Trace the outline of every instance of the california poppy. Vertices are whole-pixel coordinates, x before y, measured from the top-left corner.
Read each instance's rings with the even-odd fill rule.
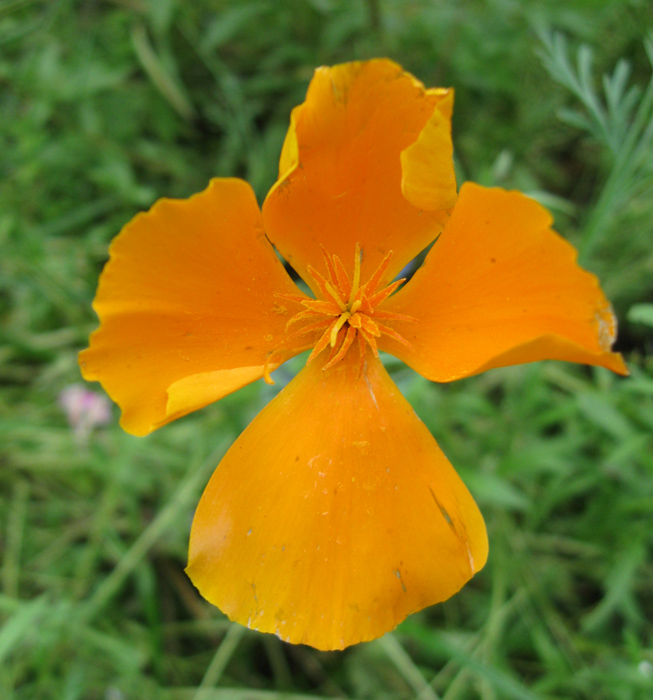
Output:
[[[456,196],[450,128],[453,93],[447,89],[428,89],[387,59],[317,69],[303,104],[294,109],[281,156],[279,177],[260,211],[250,185],[239,179],[214,179],[205,191],[186,200],[159,200],[148,213],[137,215],[113,242],[94,305],[102,324],[79,359],[85,379],[100,381],[122,410],[121,424],[129,433],[144,435],[257,379],[266,378],[286,359],[312,348],[307,364],[247,428],[223,458],[202,496],[192,525],[188,574],[203,596],[236,621],[293,642],[330,650],[378,637],[413,612],[451,596],[485,565],[488,549],[484,520],[468,490],[383,368],[378,351],[392,353],[431,381],[446,382],[501,366],[549,358],[598,365],[626,374],[621,355],[611,352],[616,321],[595,277],[576,266],[574,249],[550,229],[552,218],[538,203],[519,193],[465,184]],[[422,266],[404,286],[394,279],[400,269],[435,240]],[[299,290],[277,257],[273,245],[309,287],[315,298]]]

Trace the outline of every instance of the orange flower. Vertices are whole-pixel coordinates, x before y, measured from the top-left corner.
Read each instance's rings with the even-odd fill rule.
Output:
[[[313,347],[305,368],[257,417],[226,454],[204,492],[192,526],[188,574],[203,595],[234,620],[293,642],[331,650],[380,636],[413,612],[451,596],[485,565],[488,548],[484,521],[471,495],[383,367],[377,352],[391,352],[430,380],[446,382],[496,367],[550,358],[598,365],[626,374],[621,356],[609,351],[615,336],[615,319],[595,277],[576,266],[574,249],[550,229],[551,217],[538,203],[520,194],[465,184],[456,200],[450,127],[453,93],[445,89],[427,89],[391,61],[377,60],[317,69],[304,103],[294,110],[280,161],[280,175],[260,212],[251,188],[239,179],[214,179],[205,191],[184,201],[162,200],[129,223],[113,243],[94,306],[102,322],[80,360],[85,379],[100,381],[122,410],[121,422],[126,431],[142,436],[259,378],[267,378],[284,360]],[[423,265],[403,288],[393,280],[402,267],[437,237]],[[279,262],[271,242],[302,277],[316,298],[300,292]]]

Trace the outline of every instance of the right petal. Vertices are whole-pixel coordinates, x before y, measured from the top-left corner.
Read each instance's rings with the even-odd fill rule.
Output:
[[[575,249],[550,228],[552,220],[545,208],[522,193],[464,183],[447,226],[412,279],[383,305],[383,311],[412,317],[413,322],[398,320],[392,326],[410,345],[403,344],[391,337],[380,339],[379,348],[394,355],[433,382],[448,382],[498,367],[550,359],[602,366],[625,376],[628,372],[620,354],[610,351],[616,335],[616,319],[595,277],[577,265]]]
[[[100,381],[109,395],[122,409],[121,426],[134,435],[145,435],[166,423],[214,401],[263,376],[266,369],[272,370],[291,356],[310,346],[311,337],[290,346],[285,341],[285,325],[296,309],[275,294],[300,294],[265,237],[255,196],[247,182],[233,178],[212,180],[207,189],[187,200],[160,199],[147,213],[137,215],[111,244],[109,260],[101,276],[94,306],[102,325],[92,334],[89,348],[79,354],[84,379]]]

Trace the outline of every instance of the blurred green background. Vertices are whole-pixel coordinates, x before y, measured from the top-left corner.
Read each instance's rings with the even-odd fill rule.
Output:
[[[75,699],[268,700],[317,697],[432,700],[577,699],[645,700],[653,697],[653,193],[653,84],[651,78],[653,4],[646,0],[369,0],[0,0],[0,699]],[[110,240],[132,216],[162,196],[188,197],[214,176],[241,176],[250,181],[261,199],[273,182],[291,107],[301,102],[314,66],[373,56],[391,56],[428,85],[455,86],[454,139],[459,179],[525,190],[553,209],[558,231],[581,248],[583,264],[598,275],[620,318],[619,342],[633,373],[623,380],[603,370],[550,362],[495,371],[450,385],[434,385],[391,361],[392,375],[468,484],[487,519],[491,548],[488,566],[454,599],[412,616],[393,633],[342,652],[320,653],[233,625],[202,600],[183,573],[191,516],[203,486],[229,444],[298,367],[279,369],[276,388],[257,383],[144,439],[122,433],[114,406],[110,423],[90,431],[68,423],[61,393],[81,381],[75,357],[97,322],[90,305]]]

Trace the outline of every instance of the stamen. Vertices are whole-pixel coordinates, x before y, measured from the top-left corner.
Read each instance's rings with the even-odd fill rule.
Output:
[[[331,301],[313,300],[305,300],[302,304],[308,309],[326,315],[339,315],[341,311],[339,307]]]
[[[327,328],[322,336],[321,336],[307,360],[307,365],[311,363],[315,357],[321,353],[329,344],[332,330],[335,326],[338,321],[336,320]]]
[[[333,287],[337,287],[337,278],[333,261],[322,244],[320,244],[320,248],[328,271],[329,281]]]
[[[326,361],[327,365],[331,361],[334,356],[338,353],[341,346],[346,336],[347,331],[344,328],[339,331],[337,338],[336,345],[330,348]]]
[[[382,334],[386,335],[394,339],[407,347],[412,350],[416,348],[407,340],[402,336],[391,328],[383,324],[377,323],[378,327]]]
[[[357,334],[356,330],[350,326],[340,348],[335,356],[332,358],[324,365],[323,370],[327,369],[339,362],[345,355]]]
[[[358,340],[359,356],[359,366],[357,376],[357,378],[360,378],[365,364],[366,344],[365,340],[362,335],[363,334],[357,333]]]
[[[376,358],[378,358],[378,351],[375,338],[367,333],[365,330],[361,329],[358,332],[370,346]]]
[[[332,324],[331,319],[326,319],[326,318],[322,320],[304,327],[294,332],[286,337],[286,341],[300,337],[300,336],[315,330],[319,330],[323,329]]]
[[[377,325],[369,316],[363,315],[359,315],[361,319],[361,328],[367,333],[371,335],[376,337],[380,337],[381,333]]]
[[[331,332],[330,343],[333,348],[336,343],[337,334],[351,316],[350,312],[345,312],[339,317],[334,326]]]
[[[404,279],[396,280],[380,290],[384,274],[387,272],[393,252],[389,251],[367,282],[361,286],[362,251],[360,244],[356,242],[353,274],[351,281],[345,267],[338,256],[330,256],[324,248],[320,246],[326,268],[326,276],[316,271],[311,265],[307,268],[320,291],[323,298],[314,299],[304,295],[282,294],[274,295],[302,305],[303,309],[290,318],[285,329],[300,321],[308,321],[307,325],[286,336],[286,341],[306,336],[305,340],[297,341],[310,347],[315,332],[321,333],[307,360],[308,365],[330,345],[330,351],[323,367],[324,370],[331,368],[343,359],[354,342],[358,341],[359,360],[358,377],[362,374],[365,364],[368,344],[375,357],[379,356],[377,341],[381,336],[387,336],[413,350],[410,342],[391,327],[379,321],[417,322],[408,315],[375,309],[404,283]],[[263,375],[266,383],[275,384],[270,375],[271,358],[276,349],[266,358]]]
[[[361,310],[365,313],[370,314],[374,313],[374,307],[370,303],[367,297],[364,295],[361,296],[359,292],[359,299],[361,302]]]
[[[359,289],[361,269],[361,255],[360,244],[356,243],[355,253],[355,257],[354,272],[352,286],[349,298],[349,304],[352,304]]]
[[[297,322],[309,318],[311,319],[324,315],[311,309],[299,312],[289,319],[287,323],[285,329],[287,331],[289,327],[293,324]]]
[[[369,303],[374,307],[378,305],[392,294],[399,286],[405,282],[405,277],[392,283],[385,288],[379,292],[375,294],[369,299]]]
[[[338,306],[341,311],[346,311],[346,306],[340,297],[340,296],[330,283],[311,266],[309,265],[307,269],[322,292],[325,298],[331,297]]]
[[[351,286],[348,275],[341,260],[338,256],[334,256],[336,273],[338,284],[344,298],[347,299],[351,296]]]
[[[389,252],[382,261],[372,276],[361,289],[361,293],[370,296],[376,292],[379,286],[382,277],[385,272],[386,271],[394,251],[389,251]]]
[[[407,322],[418,322],[415,318],[407,315],[391,312],[380,310],[373,310],[373,314],[376,319],[393,320]]]

